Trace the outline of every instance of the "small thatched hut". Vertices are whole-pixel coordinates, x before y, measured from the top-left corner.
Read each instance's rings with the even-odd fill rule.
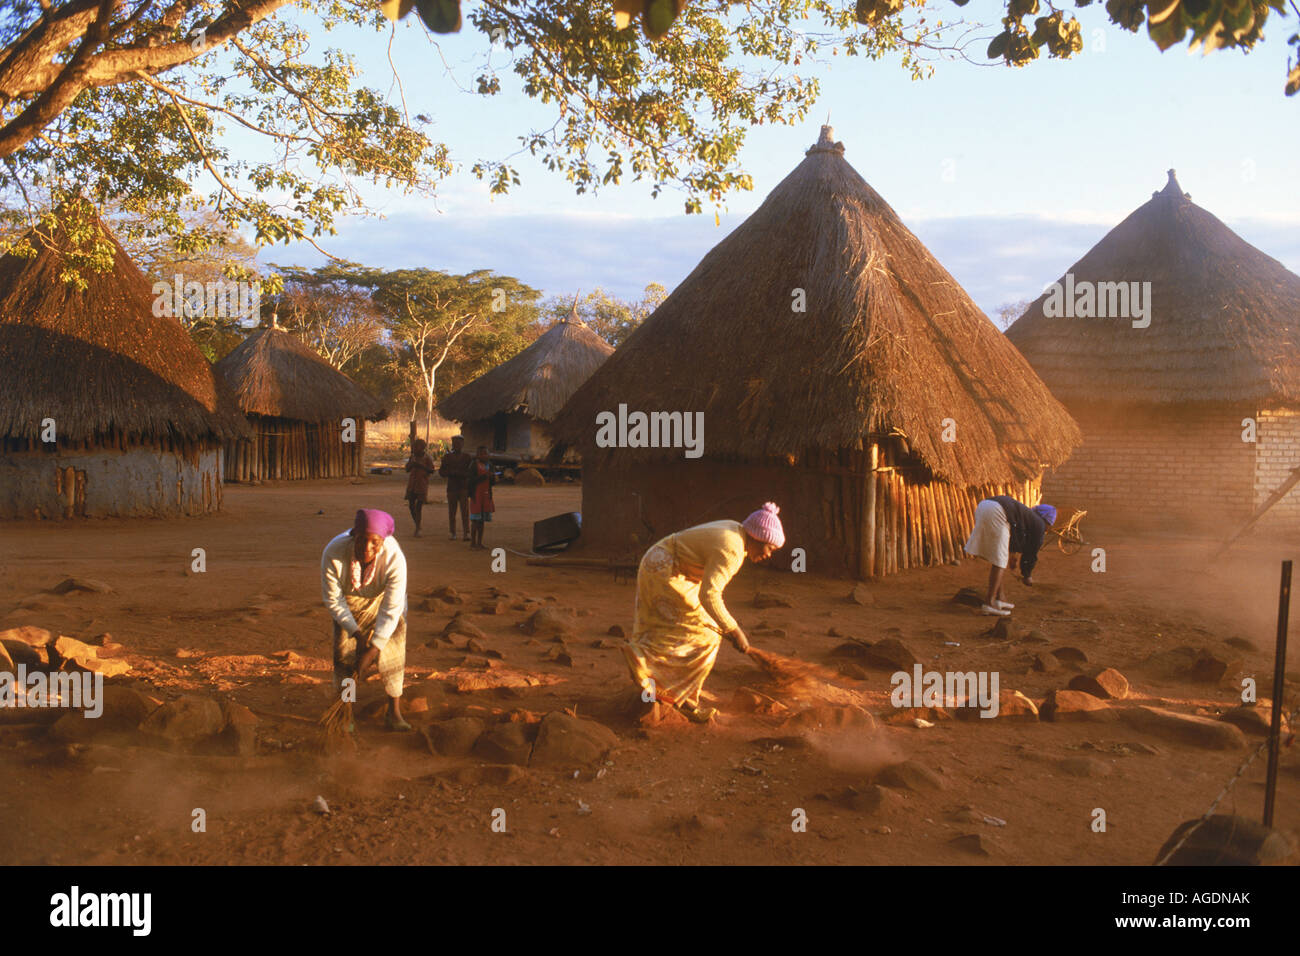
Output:
[[[1191,202],[1170,170],[1167,185],[1102,238],[1065,276],[1027,309],[1006,334],[1083,427],[1084,445],[1047,482],[1045,493],[1090,510],[1140,514],[1168,522],[1217,524],[1246,517],[1300,462],[1300,277],[1239,237],[1215,216]],[[1299,488],[1272,508],[1269,520],[1300,521]]]
[[[555,324],[522,352],[449,395],[437,406],[440,417],[460,422],[469,450],[483,444],[493,451],[528,459],[540,459],[551,451],[553,440],[548,425],[572,394],[603,364],[615,350],[582,322],[575,308],[568,317]]]
[[[231,387],[254,432],[253,439],[231,442],[226,455],[226,479],[232,481],[321,478],[355,476],[364,472],[365,423],[383,418],[387,413],[382,404],[291,333],[279,327],[273,318],[271,326],[259,328],[216,364],[215,369]]]
[[[152,285],[103,225],[96,221],[114,246],[114,268],[101,274],[81,264],[84,291],[62,280],[68,261],[67,229],[36,228],[28,237],[38,253],[33,259],[10,253],[0,260],[0,507],[2,518],[198,514],[219,510],[222,502],[222,443],[248,430],[230,394],[182,326],[172,318],[155,316]]]
[[[819,141],[748,219],[722,240],[568,403],[553,425],[559,438],[578,444],[584,461],[583,531],[588,547],[627,553],[690,523],[743,515],[768,499],[780,504],[789,547],[804,548],[808,568],[866,578],[959,559],[979,499],[1004,491],[1035,503],[1041,471],[1064,460],[1079,439],[1078,429],[1023,359],[885,202],[844,159],[844,148],[825,126]],[[609,430],[598,430],[612,413],[630,421],[633,413],[684,413],[704,425],[703,454],[694,458],[659,435],[649,448],[628,429],[624,447],[608,447]]]

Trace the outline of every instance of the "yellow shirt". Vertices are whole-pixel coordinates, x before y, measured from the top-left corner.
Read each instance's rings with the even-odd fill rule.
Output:
[[[732,520],[721,520],[696,526],[666,537],[657,543],[674,556],[676,572],[693,581],[700,582],[699,596],[701,605],[726,634],[738,626],[723,602],[723,592],[732,577],[740,570],[745,558],[745,537],[740,523]]]

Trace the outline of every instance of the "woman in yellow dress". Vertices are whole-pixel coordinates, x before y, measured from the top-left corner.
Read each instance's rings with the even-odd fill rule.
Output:
[[[745,633],[724,605],[723,590],[747,558],[760,563],[785,544],[778,506],[768,502],[742,522],[723,520],[699,525],[667,536],[648,549],[638,568],[634,632],[622,647],[634,681],[642,690],[642,699],[675,705],[691,720],[703,723],[717,715],[716,709],[698,707],[702,686],[713,667],[723,636],[744,654],[750,649]]]

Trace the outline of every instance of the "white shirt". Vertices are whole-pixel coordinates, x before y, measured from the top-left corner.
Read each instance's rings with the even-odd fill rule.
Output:
[[[347,595],[374,598],[382,592],[384,596],[374,628],[371,645],[382,650],[407,611],[407,568],[404,555],[394,536],[386,537],[375,560],[376,566],[374,575],[370,582],[357,589],[352,589],[350,568],[353,558],[354,540],[347,531],[330,540],[324,551],[321,562],[322,593],[324,601],[334,621],[350,634],[359,629],[346,600]]]

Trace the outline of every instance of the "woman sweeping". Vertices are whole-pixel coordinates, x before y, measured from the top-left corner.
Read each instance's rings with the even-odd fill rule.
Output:
[[[411,454],[404,468],[409,474],[405,495],[415,528],[414,536],[420,536],[422,520],[422,509],[427,500],[429,479],[436,467],[432,457],[427,454],[427,444],[422,438],[412,440]]]
[[[769,502],[742,522],[723,520],[699,525],[663,538],[648,550],[639,564],[633,636],[622,646],[634,681],[642,690],[642,698],[674,705],[693,721],[703,724],[717,715],[716,708],[699,708],[699,695],[712,668],[724,636],[743,654],[749,651],[748,639],[723,602],[723,590],[747,557],[756,563],[764,560],[785,544],[778,506]]]
[[[478,446],[477,456],[469,466],[468,492],[471,532],[470,545],[471,549],[484,549],[483,540],[486,522],[491,521],[495,507],[492,494],[493,479],[487,446]]]
[[[333,620],[334,689],[340,689],[343,679],[353,676],[360,683],[371,669],[376,667],[388,698],[386,725],[392,730],[409,731],[412,726],[402,718],[400,706],[404,677],[406,640],[407,572],[405,557],[393,535],[395,522],[391,515],[376,509],[358,510],[353,528],[330,540],[321,557],[322,595]]]
[[[985,615],[1008,616],[1015,605],[1005,601],[1005,573],[1007,569],[1016,570],[1017,557],[1024,584],[1032,586],[1032,575],[1047,529],[1054,525],[1057,510],[1051,505],[1041,504],[1032,508],[1009,496],[996,496],[980,502],[975,511],[974,527],[964,547],[965,553],[985,558],[991,565],[987,592],[982,611]]]

